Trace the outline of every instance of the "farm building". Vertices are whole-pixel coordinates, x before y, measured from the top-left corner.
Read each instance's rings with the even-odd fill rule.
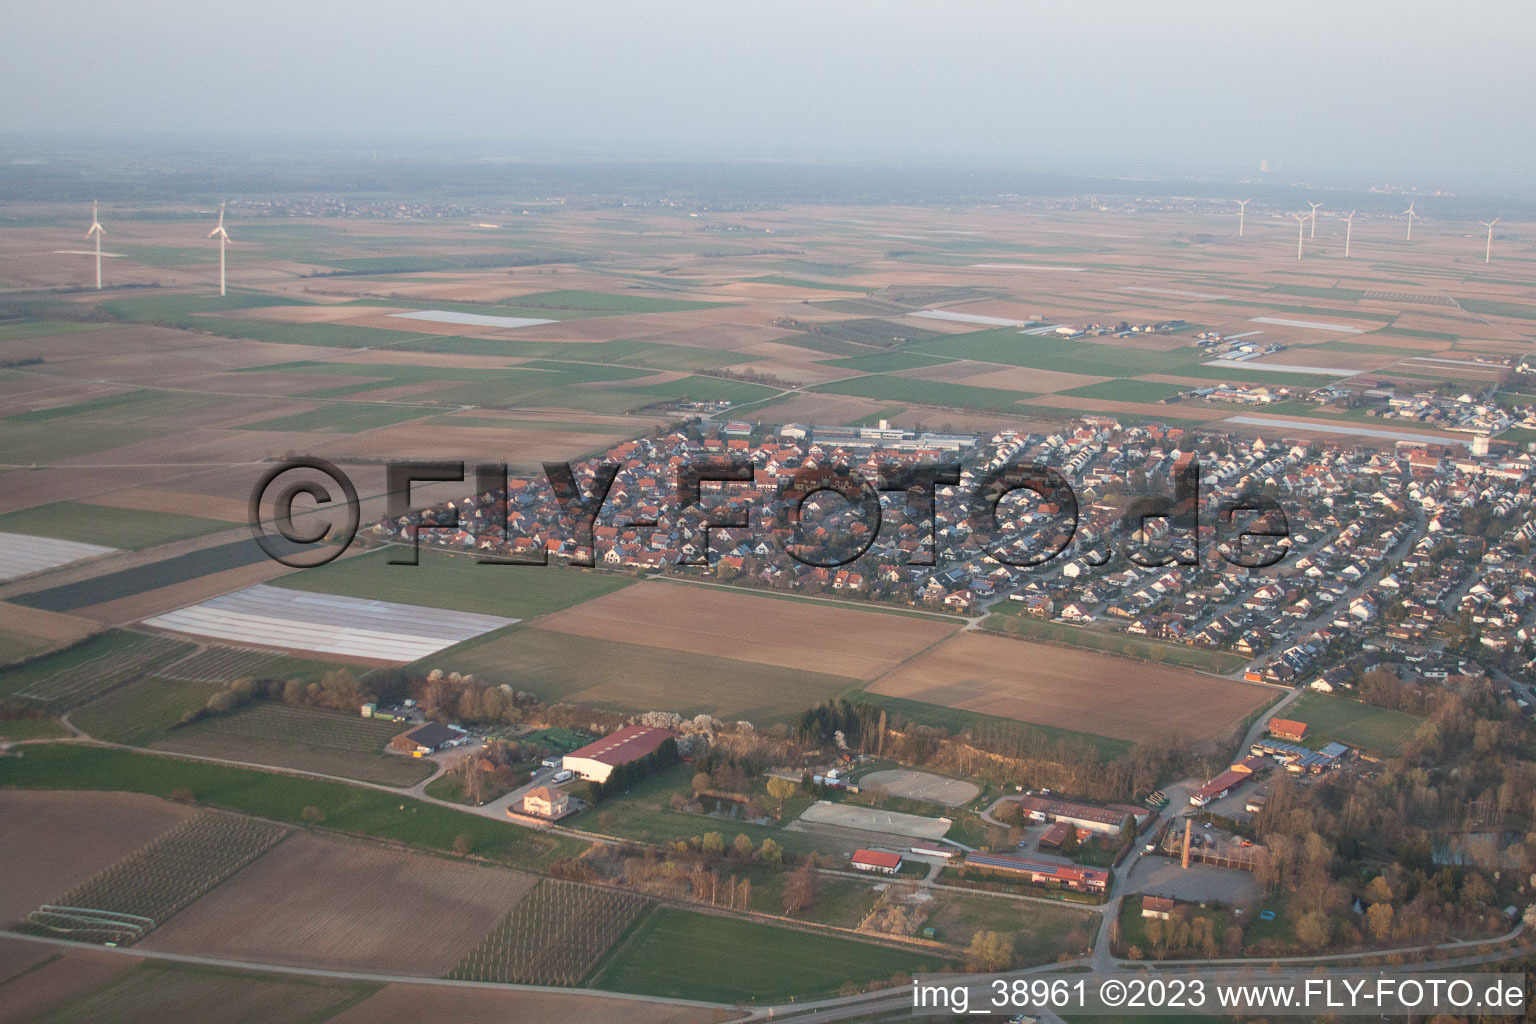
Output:
[[[1143,897],[1141,914],[1142,918],[1154,918],[1162,920],[1168,920],[1175,906],[1175,901],[1171,898],[1148,895]]]
[[[1233,770],[1229,769],[1208,782],[1190,795],[1189,802],[1193,806],[1202,807],[1231,793],[1247,782],[1253,780],[1253,770]]]
[[[1269,734],[1279,739],[1291,742],[1301,742],[1307,733],[1308,725],[1302,722],[1274,717],[1269,723]]]
[[[1043,850],[1050,849],[1059,849],[1069,835],[1074,834],[1080,842],[1092,834],[1085,829],[1079,829],[1067,821],[1059,820],[1049,826],[1038,841],[1038,847]]]
[[[1105,870],[1051,862],[1002,854],[967,852],[965,864],[986,870],[1000,871],[1024,875],[1032,884],[1069,889],[1075,891],[1102,894],[1108,890],[1109,872]]]
[[[1124,808],[1109,808],[1042,797],[1027,795],[1020,798],[1020,807],[1026,819],[1034,823],[1066,822],[1079,828],[1102,834],[1118,834],[1128,816],[1133,816],[1140,811]]]
[[[958,851],[954,848],[918,840],[911,845],[910,850],[913,854],[922,856],[942,858],[946,860],[953,858]]]
[[[420,756],[436,752],[451,741],[457,738],[459,734],[441,722],[430,722],[415,729],[394,737],[391,742],[391,746]]]
[[[564,791],[546,786],[538,786],[528,791],[523,797],[522,807],[524,814],[553,819],[565,815],[569,810],[570,798]]]
[[[641,759],[654,752],[666,741],[675,737],[670,730],[631,724],[562,757],[562,768],[574,772],[579,778],[600,783],[606,782],[615,768]]]
[[[860,849],[853,853],[850,862],[852,867],[856,870],[891,875],[896,874],[899,870],[903,860],[900,854]]]
[[[1271,755],[1283,760],[1307,755],[1312,752],[1309,748],[1292,743],[1271,739],[1260,739],[1251,745],[1250,751],[1255,755]]]

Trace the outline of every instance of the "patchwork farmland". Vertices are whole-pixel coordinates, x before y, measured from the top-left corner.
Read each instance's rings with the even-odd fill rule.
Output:
[[[592,638],[863,679],[873,678],[959,629],[959,624],[940,619],[863,611],[825,603],[787,600],[662,583],[643,583],[538,619],[539,629]]]
[[[871,684],[869,692],[1127,740],[1176,736],[1194,743],[1225,737],[1245,715],[1272,699],[1272,690],[1190,671],[986,634],[971,633],[956,636]]]
[[[404,729],[400,725],[339,713],[300,708],[274,703],[263,703],[228,714],[219,715],[160,734],[150,745],[157,749],[257,764],[265,764],[390,785],[409,786],[422,780],[434,769],[430,762],[382,752],[390,739]]]
[[[146,948],[170,952],[202,953],[260,962],[339,969],[370,969],[431,977],[447,973],[495,924],[507,906],[517,904],[535,886],[537,876],[391,849],[377,844],[299,833],[181,913],[144,943]]]
[[[544,985],[576,986],[640,914],[652,906],[644,898],[611,889],[546,878],[507,914],[474,950],[452,969],[448,977],[465,980]]]
[[[77,941],[124,945],[137,942],[186,906],[281,841],[289,832],[285,827],[256,819],[208,811],[186,821],[94,878],[30,912],[18,928],[28,933],[67,938]]]

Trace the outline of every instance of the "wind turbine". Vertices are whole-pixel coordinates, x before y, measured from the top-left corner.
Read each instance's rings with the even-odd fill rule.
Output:
[[[1242,237],[1244,233],[1244,228],[1245,210],[1246,206],[1252,199],[1246,199],[1244,200],[1236,201],[1240,207],[1239,220],[1239,236]]]
[[[1305,227],[1309,216],[1297,213],[1292,215],[1298,221],[1298,242],[1297,259],[1302,260],[1302,250]]]
[[[100,290],[102,286],[101,257],[101,240],[105,232],[99,221],[98,210],[99,206],[98,202],[93,200],[93,219],[86,235],[87,239],[95,238],[95,255],[96,289]]]
[[[1405,241],[1411,242],[1411,233],[1413,220],[1416,215],[1414,209],[1414,203],[1410,202],[1409,208],[1402,212],[1408,216],[1408,223]]]
[[[1356,211],[1352,210],[1350,214],[1346,219],[1346,246],[1344,256],[1347,260],[1350,256],[1350,246],[1352,231],[1352,222]]]
[[[208,238],[218,237],[220,248],[220,294],[222,298],[226,293],[225,256],[225,249],[229,240],[228,234],[224,226],[225,203],[221,203],[218,220],[215,228],[209,233]]]
[[[1316,210],[1324,204],[1322,203],[1313,203],[1308,201],[1312,208],[1310,213],[1311,225],[1310,237],[1315,238],[1316,218]]]
[[[1501,218],[1496,218],[1490,222],[1478,222],[1482,225],[1488,228],[1487,242],[1487,246],[1485,250],[1485,265],[1491,261],[1491,244],[1493,232],[1493,227],[1498,223]]]

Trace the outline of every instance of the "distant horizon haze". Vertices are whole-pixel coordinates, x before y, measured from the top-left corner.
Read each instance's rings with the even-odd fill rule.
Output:
[[[339,147],[372,145],[386,152],[467,151],[513,159],[741,161],[995,169],[1102,176],[1188,176],[1234,181],[1257,177],[1266,160],[1274,180],[1531,195],[1536,142],[1523,113],[1536,87],[1529,47],[1536,38],[1536,8],[1504,0],[1472,6],[1408,3],[1234,5],[1195,0],[1170,7],[1106,0],[1070,5],[963,0],[945,5],[860,0],[830,5],[794,0],[716,4],[697,0],[559,5],[296,3],[290,0],[239,8],[156,0],[131,6],[81,3],[17,6],[7,13],[8,59],[1,67],[0,160],[24,158],[16,140],[62,137],[118,140],[326,140]]]

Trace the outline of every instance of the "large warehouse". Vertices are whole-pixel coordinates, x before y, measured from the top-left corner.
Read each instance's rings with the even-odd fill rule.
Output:
[[[663,742],[676,736],[669,730],[631,724],[568,754],[562,758],[562,768],[573,772],[581,779],[602,783],[607,781],[614,768],[643,758],[655,751]]]

